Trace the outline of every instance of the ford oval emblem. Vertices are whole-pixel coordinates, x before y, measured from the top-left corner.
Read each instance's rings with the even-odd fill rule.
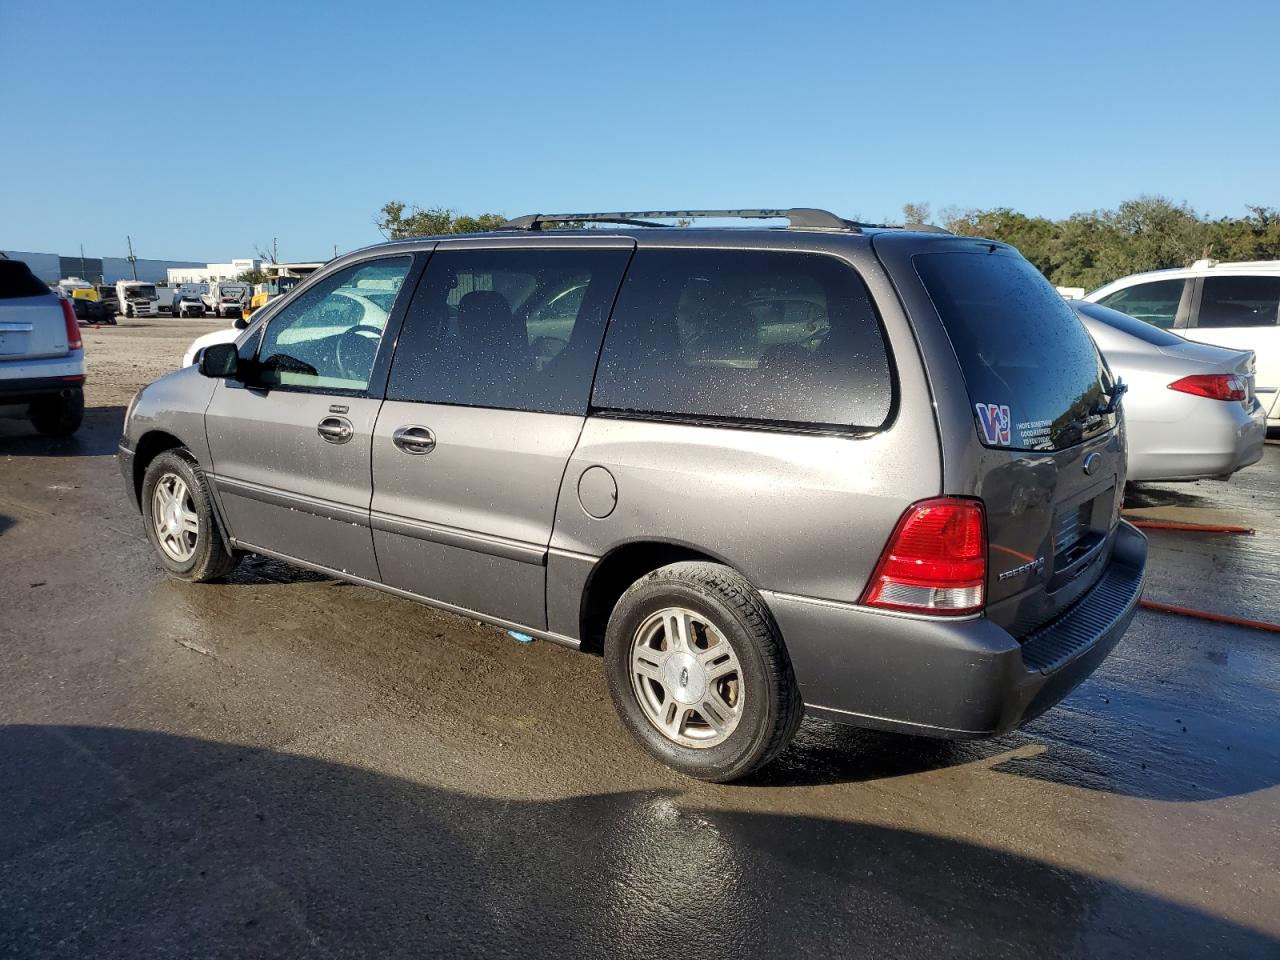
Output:
[[[1092,452],[1084,459],[1083,466],[1084,473],[1090,477],[1094,474],[1102,458],[1098,452]]]

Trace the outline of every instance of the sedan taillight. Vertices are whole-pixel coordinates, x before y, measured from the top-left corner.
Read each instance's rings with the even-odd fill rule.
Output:
[[[62,309],[66,331],[68,350],[79,350],[83,348],[83,344],[74,310],[71,304],[68,300],[63,299],[59,301]]]
[[[1168,385],[1168,389],[1212,399],[1226,401],[1244,401],[1247,397],[1247,387],[1245,382],[1240,376],[1223,374],[1190,375]]]
[[[868,605],[897,610],[938,615],[961,615],[980,611],[984,605],[987,570],[986,512],[981,501],[955,497],[940,497],[921,501],[910,506],[899,521],[882,554],[861,602]]]

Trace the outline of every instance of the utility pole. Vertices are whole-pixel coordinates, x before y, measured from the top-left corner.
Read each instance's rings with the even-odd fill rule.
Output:
[[[334,255],[334,259],[336,259],[338,255],[337,244],[335,243],[333,247]]]
[[[137,258],[134,254],[131,242],[131,237],[127,235],[127,240],[129,253],[128,260],[130,262],[133,276],[133,280],[137,280],[136,264]]]
[[[278,238],[273,237],[272,254],[272,262],[278,265],[279,261],[278,259],[277,242]]]
[[[85,257],[84,259],[83,242],[80,245],[80,254],[81,268],[80,275],[82,279],[86,279]]]

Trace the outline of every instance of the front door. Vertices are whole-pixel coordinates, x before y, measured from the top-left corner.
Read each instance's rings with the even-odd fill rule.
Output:
[[[277,553],[372,580],[379,579],[369,527],[370,442],[381,401],[378,369],[385,371],[391,347],[382,338],[392,319],[414,259],[409,255],[363,260],[320,279],[268,319],[243,382],[223,381],[216,389],[206,415],[206,429],[213,462],[213,480],[232,536],[243,546]]]
[[[551,245],[531,239],[518,246],[491,242],[442,243],[433,255],[409,309],[390,372],[387,395],[374,429],[372,526],[378,564],[384,582],[452,606],[544,630],[546,559],[562,477],[583,425],[605,323],[633,247],[630,239],[560,240]]]

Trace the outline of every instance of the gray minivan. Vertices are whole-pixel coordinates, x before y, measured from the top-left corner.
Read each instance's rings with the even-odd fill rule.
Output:
[[[488,234],[395,241],[342,256],[257,314],[235,343],[208,346],[193,365],[146,386],[130,405],[118,458],[161,564],[182,580],[222,578],[246,551],[279,559],[602,656],[607,682],[624,723],[654,756],[691,776],[727,782],[763,766],[788,744],[803,714],[892,731],[965,739],[1004,733],[1057,703],[1101,662],[1127,627],[1142,591],[1146,540],[1119,516],[1126,469],[1120,394],[1083,327],[1048,282],[1010,246],[936,231],[862,226],[819,210],[529,215]],[[654,219],[703,215],[786,218],[787,227],[669,228]]]

